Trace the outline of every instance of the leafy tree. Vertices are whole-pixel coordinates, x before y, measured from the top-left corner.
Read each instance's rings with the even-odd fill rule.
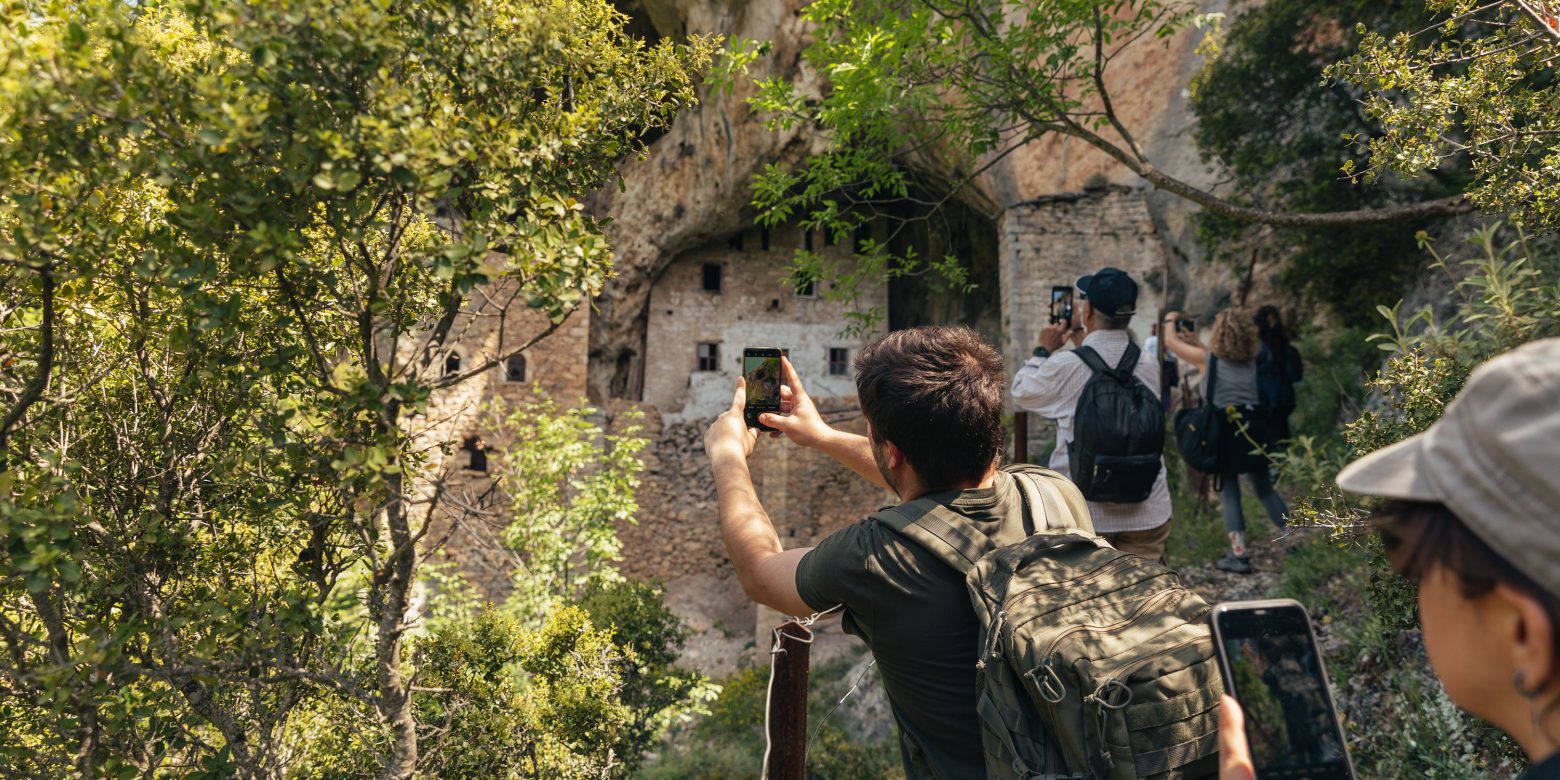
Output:
[[[1192,3],[1175,0],[1128,0],[1064,4],[996,0],[974,3],[963,0],[822,0],[802,11],[818,31],[804,58],[827,82],[821,98],[809,98],[783,79],[762,80],[752,104],[780,127],[802,122],[817,125],[829,140],[827,151],[793,171],[770,166],[755,183],[759,203],[777,219],[804,212],[819,225],[850,229],[849,206],[905,196],[911,179],[902,162],[944,163],[965,181],[1027,143],[1050,132],[1075,137],[1102,150],[1156,186],[1224,215],[1271,224],[1320,226],[1411,219],[1466,210],[1458,198],[1386,208],[1319,214],[1279,212],[1234,204],[1156,169],[1116,111],[1107,85],[1109,68],[1127,48],[1166,38],[1209,21]],[[759,50],[748,48],[734,62],[757,56]]]
[[[1471,157],[1477,183],[1467,192],[1473,201],[1489,209],[1512,214],[1513,220],[1532,229],[1552,230],[1560,221],[1560,83],[1556,81],[1555,62],[1560,53],[1560,7],[1548,0],[1505,0],[1493,3],[1468,0],[1427,0],[1426,5],[1442,21],[1417,31],[1388,34],[1364,31],[1359,53],[1329,69],[1329,75],[1367,89],[1364,112],[1385,127],[1384,133],[1354,138],[1369,149],[1369,163],[1361,169],[1347,169],[1365,180],[1374,180],[1388,170],[1411,175],[1441,169],[1449,158]]]
[[[593,420],[599,413],[589,406],[562,410],[546,395],[512,407],[496,401],[490,410],[494,429],[510,440],[497,460],[496,484],[510,505],[503,542],[515,555],[514,589],[505,608],[531,622],[543,620],[565,604],[577,604],[595,625],[608,632],[621,651],[612,663],[621,687],[618,698],[628,707],[612,751],[622,771],[633,771],[667,726],[697,711],[720,690],[698,674],[674,668],[688,628],[664,603],[659,585],[626,580],[617,569],[622,547],[616,528],[633,521],[638,509],[634,494],[644,465],[640,454],[648,442],[641,434],[641,412],[626,412],[617,433],[608,433]]]
[[[422,739],[419,771],[431,777],[467,779],[552,777],[570,780],[616,776],[622,762],[618,751],[631,708],[621,697],[621,653],[608,631],[595,628],[583,610],[565,606],[534,628],[502,610],[486,609],[469,618],[453,621],[413,644],[421,675],[413,698]],[[373,772],[372,756],[387,750],[383,733],[367,730],[354,732],[339,728],[319,730],[323,740],[297,742],[300,752],[292,772],[301,778],[362,776]],[[338,718],[362,717],[345,702],[332,702],[333,707],[306,714],[315,724]]]
[[[1112,67],[1128,49],[1147,46],[1217,20],[1189,0],[1116,0],[1082,3],[1040,3],[1024,0],[818,0],[801,11],[816,30],[802,56],[824,84],[818,97],[781,78],[760,80],[751,104],[775,127],[813,125],[826,140],[825,150],[794,167],[769,165],[754,178],[754,201],[765,225],[794,220],[845,242],[870,220],[888,215],[917,188],[948,193],[930,201],[915,219],[925,219],[963,187],[1015,151],[1046,135],[1065,135],[1093,146],[1158,188],[1202,206],[1209,213],[1241,222],[1312,228],[1415,221],[1468,212],[1472,207],[1459,193],[1425,200],[1386,199],[1381,204],[1345,203],[1337,211],[1290,210],[1283,204],[1250,205],[1184,181],[1158,167],[1117,111],[1111,94]],[[875,277],[940,270],[957,286],[965,283],[953,258],[917,258],[872,241],[858,245],[858,261]],[[728,60],[725,73],[735,73],[765,50],[748,46]],[[798,271],[813,274],[820,264],[801,254]],[[834,297],[853,297],[849,285]]]
[[[503,541],[516,555],[515,592],[512,598],[523,614],[545,615],[555,603],[575,603],[594,583],[622,581],[615,564],[621,559],[621,545],[615,528],[632,520],[638,508],[634,495],[644,465],[639,455],[648,442],[639,434],[638,411],[629,413],[629,422],[620,433],[607,434],[590,419],[597,411],[589,406],[559,411],[555,401],[544,397],[512,408],[498,401],[490,412],[496,429],[507,432],[514,441],[505,447],[496,469],[496,483],[510,504],[511,513]]]
[[[545,337],[596,291],[610,271],[610,249],[574,197],[609,182],[643,135],[687,102],[712,45],[702,38],[648,48],[623,36],[624,19],[601,0],[487,0],[393,5],[365,0],[196,1],[176,4],[93,1],[4,4],[0,45],[0,268],[8,294],[0,323],[0,720],[0,775],[281,776],[297,748],[293,713],[351,711],[359,717],[322,726],[362,733],[340,744],[369,746],[351,765],[387,777],[408,778],[419,768],[418,666],[404,652],[429,519],[448,508],[433,462],[442,445],[416,435],[431,395],[486,371]],[[538,326],[446,374],[443,359],[473,321],[495,316]],[[510,294],[472,296],[485,283]]]
[[[1386,2],[1277,0],[1240,6],[1207,42],[1203,67],[1191,81],[1190,104],[1198,119],[1193,132],[1201,154],[1227,174],[1227,198],[1245,204],[1265,203],[1293,211],[1318,212],[1364,208],[1447,197],[1467,185],[1466,161],[1448,160],[1445,170],[1412,181],[1389,176],[1370,185],[1338,175],[1355,151],[1339,141],[1340,135],[1379,134],[1379,125],[1361,111],[1359,89],[1324,78],[1325,68],[1357,50],[1362,29],[1384,34],[1425,28],[1433,19],[1420,0]],[[1423,263],[1413,236],[1423,224],[1401,223],[1347,226],[1326,230],[1262,227],[1205,211],[1198,216],[1199,240],[1212,257],[1243,269],[1259,260],[1282,259],[1284,286],[1330,310],[1330,319],[1358,326],[1373,326],[1379,290],[1395,289]]]

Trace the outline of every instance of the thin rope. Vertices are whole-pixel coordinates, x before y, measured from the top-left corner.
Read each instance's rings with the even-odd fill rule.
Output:
[[[849,689],[824,716],[815,727],[813,732],[808,741],[807,746],[809,754],[816,739],[823,728],[834,714],[857,689],[866,675],[877,664],[874,658],[857,676]]]
[[[766,688],[763,729],[765,746],[761,767],[760,778],[768,778],[769,759],[772,749],[772,743],[770,727],[770,715],[776,664],[773,657],[786,652],[782,645],[782,624],[772,629],[773,643],[769,654],[772,658],[770,675]],[[820,612],[816,612],[805,618],[792,618],[785,623],[794,622],[807,633],[806,638],[790,634],[783,635],[795,641],[810,645],[816,641],[816,636],[810,628],[816,621],[833,612],[843,609],[843,603]]]

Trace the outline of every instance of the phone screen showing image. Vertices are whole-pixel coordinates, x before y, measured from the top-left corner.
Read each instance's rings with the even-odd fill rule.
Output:
[[[1258,780],[1286,780],[1290,778],[1337,778],[1348,780],[1353,776],[1307,615],[1299,606],[1280,606],[1258,609],[1229,611],[1216,615],[1220,648],[1226,664],[1226,683],[1244,711],[1246,732]]]
[[[1069,286],[1053,286],[1051,292],[1050,319],[1051,324],[1062,323],[1070,323],[1073,317],[1073,288]]]
[[[781,356],[779,350],[773,350],[773,354],[768,354],[769,350],[749,350],[744,353],[743,362],[743,373],[746,385],[746,408],[754,410],[778,410],[780,406],[781,368]]]

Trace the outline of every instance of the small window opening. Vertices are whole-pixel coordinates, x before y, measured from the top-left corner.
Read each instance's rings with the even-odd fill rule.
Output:
[[[461,356],[455,352],[451,352],[446,358],[444,365],[444,376],[450,376],[460,373],[462,363]]]
[[[523,382],[527,381],[526,373],[527,371],[527,363],[524,355],[513,355],[506,360],[505,367],[505,375],[506,381],[513,382]]]
[[[488,471],[488,461],[487,454],[488,450],[482,438],[473,436],[465,439],[461,449],[469,453],[468,470],[485,473]]]
[[[761,228],[761,249],[765,251],[770,250],[771,242],[771,232],[769,227],[766,226]]]
[[[697,371],[719,371],[719,344],[712,342],[700,342],[697,349]]]
[[[815,283],[813,279],[809,277],[796,286],[795,293],[798,297],[815,297]]]
[[[744,236],[742,232],[738,232],[729,239],[729,246],[732,251],[740,252],[743,251],[743,244]]]
[[[720,293],[722,288],[722,266],[717,263],[707,263],[702,266],[702,274],[703,290],[716,293]]]
[[[804,229],[803,233],[804,237],[804,251],[813,251],[814,245],[813,231]]]
[[[830,348],[828,352],[828,374],[832,376],[842,376],[848,374],[849,362],[849,350],[845,348]]]

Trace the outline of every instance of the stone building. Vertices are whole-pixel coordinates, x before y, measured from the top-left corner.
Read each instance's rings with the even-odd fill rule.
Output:
[[[446,389],[433,391],[428,410],[411,433],[430,448],[454,444],[446,451],[429,451],[431,467],[422,482],[425,496],[435,482],[442,483],[441,507],[427,537],[486,595],[496,597],[507,592],[509,574],[515,563],[499,540],[510,516],[493,487],[491,459],[509,443],[489,412],[492,402],[499,399],[513,406],[545,395],[568,407],[581,404],[586,396],[589,308],[584,306],[549,334],[548,317],[527,308],[512,282],[502,282],[474,289],[465,311],[457,317],[447,342],[452,347],[434,358],[436,373],[453,377],[493,363],[488,369]],[[515,349],[542,334],[547,335],[519,354],[507,358]]]
[[[855,393],[851,361],[863,337],[848,334],[848,304],[825,297],[834,280],[821,279],[794,286],[787,281],[787,268],[798,249],[811,250],[850,263],[851,248],[827,245],[821,233],[790,226],[773,230],[751,227],[719,242],[685,253],[670,264],[656,281],[649,297],[646,334],[647,350],[642,401],[657,407],[668,423],[712,417],[729,405],[745,347],[784,348],[810,394],[820,397],[849,396]],[[886,305],[886,285],[878,285],[853,305],[860,312]]]
[[[862,432],[849,364],[863,339],[844,336],[847,310],[823,296],[832,279],[814,279],[811,292],[785,282],[785,266],[810,239],[794,226],[767,231],[753,227],[749,179],[766,165],[794,166],[823,143],[799,124],[776,131],[746,105],[754,85],[741,80],[732,89],[705,95],[649,146],[644,160],[624,162],[622,183],[587,198],[592,212],[605,218],[616,256],[614,277],[590,309],[527,353],[527,382],[507,383],[501,368],[436,402],[444,431],[464,442],[486,433],[470,414],[487,395],[521,399],[535,380],[561,401],[587,395],[610,425],[629,407],[642,408],[648,445],[637,524],[622,527],[626,573],[665,580],[669,601],[697,632],[688,652],[694,664],[712,671],[726,670],[765,622],[739,590],[722,549],[702,436],[709,419],[728,404],[744,346],[786,347],[810,390],[838,424]],[[906,237],[923,257],[953,253],[968,261],[977,289],[961,298],[912,280],[894,280],[868,291],[860,306],[885,308],[883,327],[959,322],[975,327],[998,346],[1011,369],[1028,355],[1046,318],[1049,288],[1109,264],[1128,270],[1143,284],[1134,333],[1141,341],[1162,305],[1209,312],[1236,284],[1227,270],[1201,263],[1189,202],[1153,188],[1105,154],[1069,136],[1049,135],[988,166],[960,192],[951,218],[920,223],[922,233]],[[1201,159],[1191,139],[1186,84],[1201,63],[1193,32],[1121,51],[1108,78],[1118,114],[1156,167],[1196,186],[1213,187],[1221,176]],[[818,85],[801,54],[811,35],[799,11],[807,0],[624,0],[619,5],[646,39],[697,32],[771,41],[769,53],[751,66],[752,79],[785,78],[805,91]],[[818,454],[765,439],[751,464],[759,492],[787,545],[806,545],[892,499]],[[452,541],[468,571],[498,571],[505,562],[479,526]],[[459,355],[463,364],[492,347],[494,321],[478,317]],[[487,488],[469,449],[451,452],[446,460],[475,495]],[[924,159],[924,183],[962,179],[959,170]],[[1035,420],[1031,457],[1043,458],[1049,443],[1048,426]],[[827,247],[815,233],[812,249],[849,255],[849,247]],[[1203,11],[1227,10],[1225,0],[1206,0]],[[931,192],[917,202],[941,202],[947,193]]]
[[[1049,321],[1049,300],[1051,285],[1074,285],[1078,276],[1108,265],[1127,271],[1139,284],[1138,314],[1129,326],[1137,343],[1143,345],[1166,300],[1165,275],[1170,253],[1152,218],[1143,192],[1120,186],[1104,186],[1079,192],[1050,195],[1015,204],[1004,210],[1001,220],[1001,301],[1004,356],[1011,376],[1036,347],[1040,330]],[[1044,463],[1054,440],[1054,424],[1033,414],[1029,418],[1030,461]]]

